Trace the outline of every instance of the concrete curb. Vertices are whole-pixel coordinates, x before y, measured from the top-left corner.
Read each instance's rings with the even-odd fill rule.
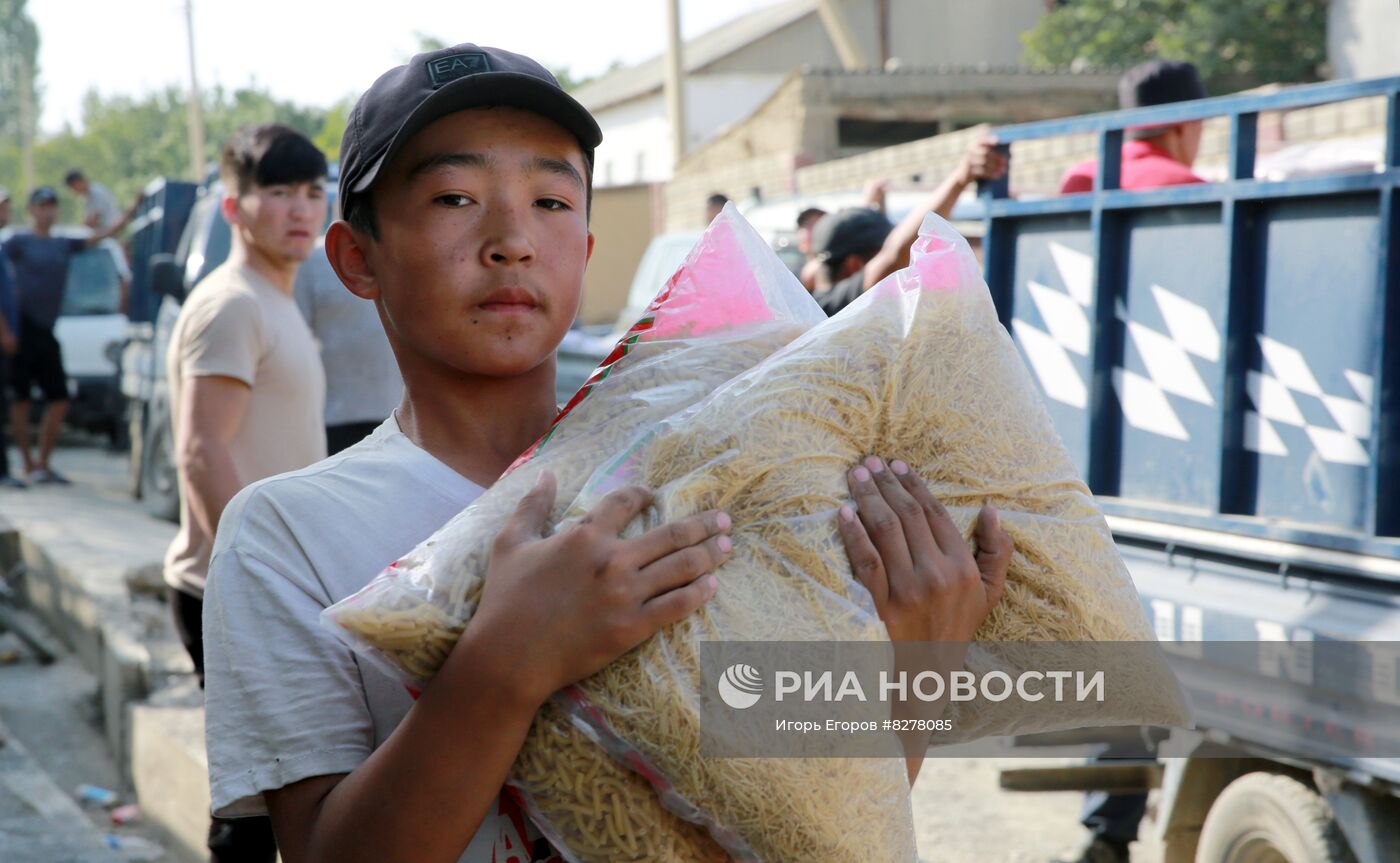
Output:
[[[161,557],[175,534],[175,526],[148,517],[129,501],[78,487],[34,489],[0,498],[0,573],[13,573],[8,580],[16,604],[37,616],[99,682],[102,718],[106,740],[122,771],[136,789],[144,818],[156,826],[177,846],[180,859],[205,859],[209,795],[204,747],[202,696],[193,681],[193,666],[174,632],[169,609],[161,596]]]
[[[36,765],[27,750],[0,725],[0,811],[0,858],[13,863],[52,863],[60,860],[75,863],[120,863],[124,858],[109,848],[102,835],[73,800],[59,788],[47,774]]]

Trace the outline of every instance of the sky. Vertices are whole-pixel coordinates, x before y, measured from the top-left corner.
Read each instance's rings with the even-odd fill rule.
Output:
[[[382,72],[407,60],[418,48],[420,34],[449,42],[474,42],[528,54],[550,68],[567,67],[574,76],[596,75],[617,59],[630,64],[663,52],[666,38],[665,0],[193,0],[197,72],[202,89],[219,83],[229,89],[256,82],[278,98],[323,107],[363,91]],[[54,133],[68,124],[80,129],[82,97],[93,88],[103,95],[138,95],[173,84],[185,86],[188,73],[183,0],[29,0],[28,9],[40,32],[41,132]],[[773,4],[779,0],[681,0],[683,37],[691,38],[747,12]]]

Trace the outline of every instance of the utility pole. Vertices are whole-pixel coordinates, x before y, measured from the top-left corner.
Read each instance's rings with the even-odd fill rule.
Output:
[[[205,150],[204,127],[202,113],[202,99],[197,77],[195,57],[195,47],[192,6],[194,0],[185,0],[185,17],[187,32],[188,55],[190,86],[188,101],[189,110],[188,115],[191,175],[194,182],[199,183],[203,182],[205,173]]]
[[[819,16],[836,49],[844,70],[854,70],[868,68],[869,64],[860,45],[839,5],[839,0],[819,0],[818,7]]]
[[[34,71],[32,61],[34,54],[29,45],[24,45],[19,52],[18,72],[19,94],[18,111],[21,158],[21,183],[26,197],[35,185],[34,150],[35,112],[33,78]]]
[[[889,0],[877,0],[876,6],[879,50],[879,61],[878,68],[883,69],[887,66],[891,56],[890,43],[891,32],[890,27],[890,9]]]
[[[667,45],[665,91],[669,123],[672,137],[673,161],[678,164],[687,151],[687,138],[684,88],[685,76],[682,52],[680,9],[680,0],[667,0]]]

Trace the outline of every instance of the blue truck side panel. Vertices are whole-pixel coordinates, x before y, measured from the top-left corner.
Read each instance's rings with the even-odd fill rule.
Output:
[[[139,206],[131,239],[132,282],[128,302],[128,317],[131,322],[149,323],[155,320],[161,298],[151,290],[149,264],[151,256],[160,253],[174,253],[195,200],[197,186],[193,183],[160,178],[145,186],[143,199]]]
[[[1218,454],[1223,441],[1221,411],[1225,382],[1221,375],[1226,296],[1218,287],[1225,283],[1225,245],[1218,206],[1136,212],[1127,218],[1127,264],[1125,296],[1120,297],[1114,324],[1126,329],[1123,358],[1113,377],[1118,412],[1123,418],[1118,496],[1158,500],[1207,509],[1214,507],[1219,495]]]
[[[1007,200],[1004,183],[985,189],[987,279],[1000,313],[1036,379],[1061,436],[1093,492],[1123,514],[1387,557],[1400,556],[1400,381],[1400,294],[1394,210],[1400,175],[1395,142],[1400,78],[1299,87],[1266,96],[1239,96],[997,129],[998,140],[1011,141],[1090,131],[1099,134],[1103,170],[1094,193],[1030,201]],[[1271,182],[1253,179],[1258,113],[1379,94],[1389,105],[1386,162],[1375,172]],[[1222,115],[1231,117],[1230,177],[1220,183],[1137,191],[1117,190],[1120,131],[1128,126]]]
[[[1368,445],[1373,432],[1374,383],[1379,371],[1380,347],[1370,336],[1370,324],[1380,313],[1375,264],[1379,251],[1376,197],[1348,196],[1321,200],[1275,202],[1262,209],[1257,239],[1263,289],[1263,316],[1258,335],[1257,360],[1245,381],[1253,408],[1246,418],[1246,445],[1259,460],[1254,515],[1325,524],[1365,533],[1373,463]]]

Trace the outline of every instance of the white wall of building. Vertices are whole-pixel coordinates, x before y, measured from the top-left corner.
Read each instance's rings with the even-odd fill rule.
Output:
[[[994,66],[1019,66],[1023,47],[1018,36],[1023,32],[1034,28],[1047,13],[1044,0],[894,0],[890,4],[890,54],[905,66],[953,65],[974,66],[985,63]]]
[[[1394,0],[1332,0],[1329,12],[1328,53],[1335,78],[1369,78],[1400,74],[1400,5]]]
[[[1017,66],[1022,49],[1018,34],[1033,27],[1046,13],[1045,0],[890,0],[889,53],[905,67],[938,66]],[[688,147],[695,148],[731,125],[746,118],[774,92],[792,71],[803,65],[832,67],[840,65],[818,15],[814,12],[739,48],[688,78],[686,91]],[[659,90],[653,94],[594,111],[604,135],[595,166],[595,183],[601,187],[667,181],[672,175],[672,149],[664,99]],[[874,0],[842,0],[843,9],[856,39],[872,64],[878,61],[877,27]]]
[[[663,97],[660,93],[594,112],[604,135],[595,157],[595,184],[600,187],[662,182],[671,178],[673,170],[671,136]],[[695,75],[688,78],[686,90],[687,129],[690,149],[698,146],[726,127],[747,117],[774,92],[784,79],[785,75]]]

